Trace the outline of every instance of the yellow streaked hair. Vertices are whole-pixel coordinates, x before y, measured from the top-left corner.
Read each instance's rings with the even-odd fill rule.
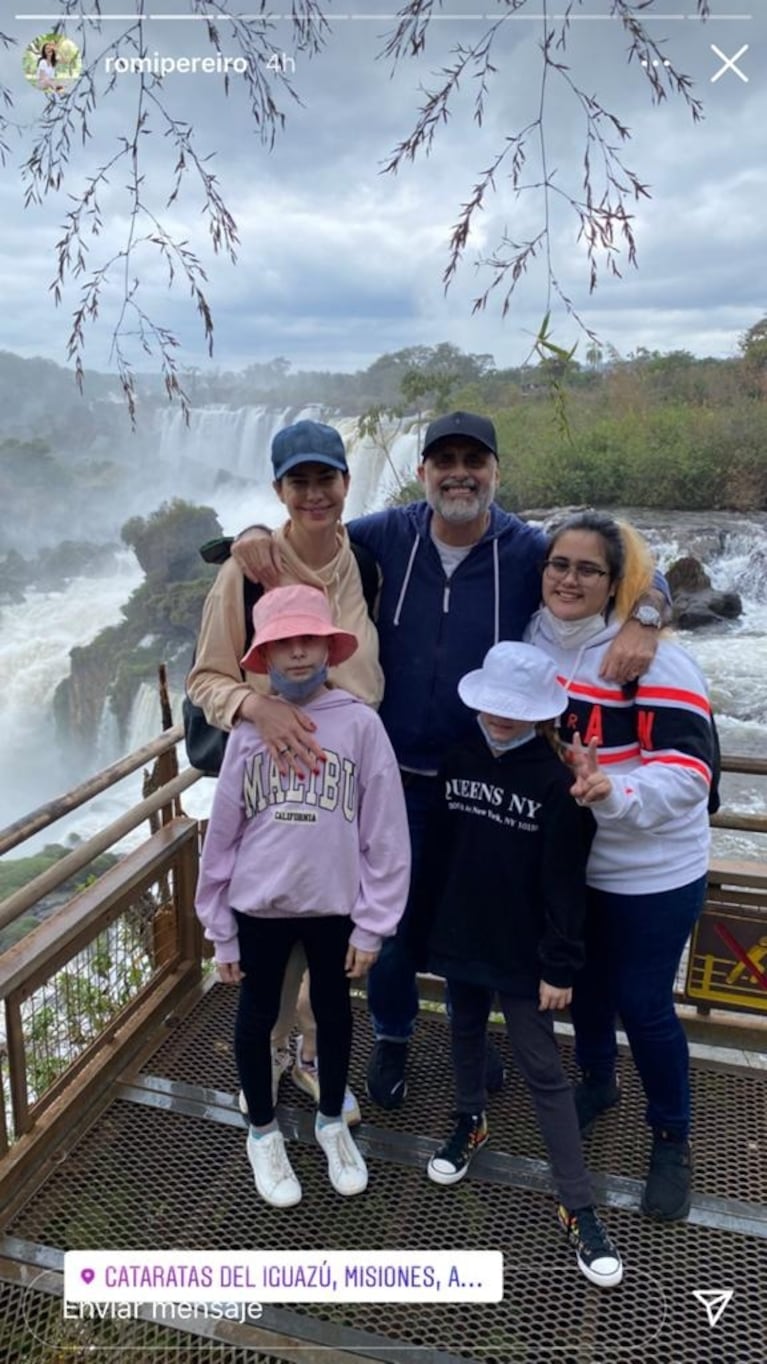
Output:
[[[623,574],[616,587],[614,610],[615,617],[620,620],[625,620],[631,613],[638,600],[652,588],[654,567],[652,555],[648,543],[638,530],[628,523],[616,518],[616,524],[619,528],[624,548],[624,561]]]

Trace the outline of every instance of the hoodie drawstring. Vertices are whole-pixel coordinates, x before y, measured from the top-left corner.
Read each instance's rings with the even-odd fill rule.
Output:
[[[409,583],[415,557],[417,553],[420,541],[420,536],[416,534],[407,565],[400,593],[397,602],[393,619],[393,624],[398,627],[402,608]]]
[[[493,636],[493,643],[497,644],[500,639],[500,574],[498,537],[494,535],[493,540],[494,617]],[[401,611],[408,588],[415,557],[418,551],[421,537],[416,533],[408,560],[402,585],[394,613],[393,622],[395,626],[399,625]],[[446,586],[443,601],[443,611],[448,612],[449,589],[449,582]]]
[[[496,535],[493,539],[494,586],[494,644],[498,644],[499,640],[500,587],[499,563],[498,538]]]
[[[586,644],[583,644],[578,650],[572,667],[568,669],[569,675],[563,684],[565,688],[568,692],[579,670],[582,658],[586,648]]]

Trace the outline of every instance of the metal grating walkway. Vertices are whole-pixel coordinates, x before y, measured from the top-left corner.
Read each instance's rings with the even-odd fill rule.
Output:
[[[410,1094],[403,1110],[388,1116],[364,1104],[360,1141],[370,1164],[370,1186],[364,1197],[342,1201],[332,1192],[313,1138],[311,1103],[283,1079],[281,1117],[304,1193],[303,1203],[287,1212],[271,1209],[256,1196],[244,1147],[244,1127],[235,1105],[232,1023],[236,992],[215,985],[157,1049],[140,1073],[127,1078],[113,1104],[12,1220],[0,1248],[0,1362],[46,1364],[85,1359],[111,1364],[190,1360],[190,1364],[313,1364],[370,1359],[397,1364],[616,1364],[764,1364],[767,1354],[767,1077],[762,1073],[694,1062],[696,1197],[690,1224],[659,1228],[636,1211],[646,1149],[641,1097],[629,1060],[623,1062],[624,1101],[586,1148],[608,1224],[622,1251],[627,1273],[619,1289],[602,1293],[585,1283],[557,1230],[549,1181],[526,1095],[513,1075],[489,1105],[491,1144],[476,1160],[469,1179],[455,1188],[441,1189],[424,1178],[425,1160],[450,1121],[450,1083],[445,1022],[439,1015],[424,1015],[413,1051]],[[339,1304],[265,1308],[260,1326],[208,1326],[207,1339],[139,1321],[92,1324],[66,1348],[57,1298],[62,1250],[90,1247],[240,1249],[273,1247],[296,1249],[500,1247],[506,1262],[505,1301],[496,1305]],[[733,1300],[713,1330],[692,1293],[698,1288],[735,1289]],[[357,1012],[351,1081],[361,1096],[369,1036],[362,1009]]]

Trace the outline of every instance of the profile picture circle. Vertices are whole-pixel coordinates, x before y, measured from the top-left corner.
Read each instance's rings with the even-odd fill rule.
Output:
[[[82,64],[79,48],[71,39],[61,34],[48,33],[36,37],[26,48],[23,55],[23,71],[28,82],[50,97],[64,93],[81,74]]]

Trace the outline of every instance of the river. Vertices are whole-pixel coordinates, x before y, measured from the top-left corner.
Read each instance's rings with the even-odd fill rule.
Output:
[[[31,592],[23,603],[6,606],[0,611],[0,750],[3,756],[3,779],[0,785],[0,828],[15,820],[36,805],[60,793],[90,773],[60,753],[55,738],[51,701],[57,684],[68,672],[70,648],[88,643],[101,629],[120,621],[120,607],[142,578],[132,554],[122,554],[113,574],[72,580],[61,592]],[[742,594],[744,611],[739,620],[679,635],[679,641],[696,657],[709,679],[724,752],[767,756],[767,514],[652,512],[632,509],[622,512],[646,532],[662,568],[685,552],[702,558],[715,586],[734,588]],[[139,795],[140,773],[35,839],[25,852],[55,839],[87,836],[121,813]],[[160,729],[159,703],[152,687],[140,687],[132,709],[128,745],[131,750],[155,735]],[[723,780],[723,802],[747,812],[767,810],[767,780],[726,774]],[[722,855],[756,857],[764,851],[764,841],[753,835],[716,831],[715,850]],[[88,771],[94,771],[117,758],[116,728],[108,711],[104,712]],[[183,800],[190,813],[205,814],[209,805],[213,783],[204,779]],[[397,455],[400,470],[412,455],[412,438],[406,437]],[[355,511],[382,499],[368,480],[366,501],[357,500]],[[235,528],[236,507],[217,506],[225,523]],[[275,519],[276,504],[266,502],[256,513]],[[175,697],[175,715],[180,716],[180,697]]]

